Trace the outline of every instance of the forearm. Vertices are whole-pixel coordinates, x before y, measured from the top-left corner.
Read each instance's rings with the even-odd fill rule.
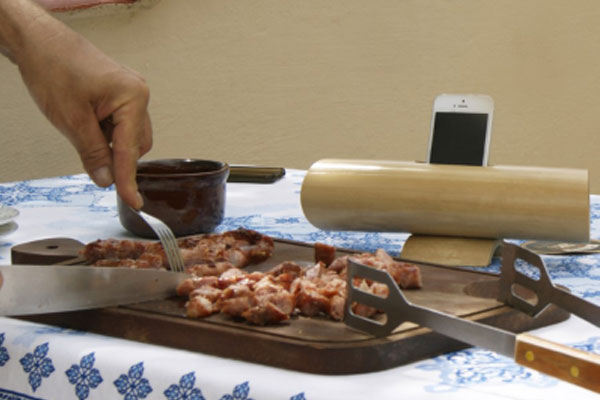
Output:
[[[143,78],[135,72],[122,66],[103,53],[83,37],[53,17],[31,0],[0,0],[0,52],[8,56],[18,67],[24,82],[36,103],[53,125],[68,138],[79,153],[86,171],[98,186],[107,186],[115,182],[117,191],[127,204],[139,209],[143,203],[137,189],[135,177],[137,160],[152,147],[152,129],[147,109],[149,97],[149,90]],[[110,116],[114,126],[112,134],[107,136],[101,129],[99,122]]]
[[[6,56],[12,61],[17,63],[19,53],[26,48],[30,36],[34,35],[37,29],[41,25],[54,23],[53,20],[44,10],[31,0],[0,0],[0,52]]]

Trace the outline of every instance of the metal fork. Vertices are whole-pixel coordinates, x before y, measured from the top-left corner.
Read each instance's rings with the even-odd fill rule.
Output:
[[[175,272],[185,272],[185,267],[177,241],[172,231],[164,222],[157,218],[140,210],[136,210],[130,206],[131,211],[138,215],[155,233],[159,239],[163,247],[171,270]]]

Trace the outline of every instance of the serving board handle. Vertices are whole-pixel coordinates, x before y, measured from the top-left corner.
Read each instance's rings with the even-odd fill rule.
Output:
[[[84,260],[79,253],[85,246],[82,242],[68,238],[49,238],[25,243],[12,247],[11,252],[11,256],[12,264],[27,264],[46,265],[64,263],[72,261],[82,263]]]

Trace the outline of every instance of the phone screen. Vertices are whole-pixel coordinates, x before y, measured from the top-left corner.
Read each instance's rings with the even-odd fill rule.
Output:
[[[449,164],[483,165],[484,157],[486,149],[486,133],[488,118],[488,114],[484,113],[467,113],[445,112],[436,112],[434,121],[434,125],[430,153],[430,163]]]

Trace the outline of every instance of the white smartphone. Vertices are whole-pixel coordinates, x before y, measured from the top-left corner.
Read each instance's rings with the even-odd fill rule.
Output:
[[[488,162],[488,156],[490,143],[494,105],[493,99],[488,95],[465,94],[444,94],[437,96],[434,102],[427,162],[431,163],[444,164],[460,164],[486,166]]]

